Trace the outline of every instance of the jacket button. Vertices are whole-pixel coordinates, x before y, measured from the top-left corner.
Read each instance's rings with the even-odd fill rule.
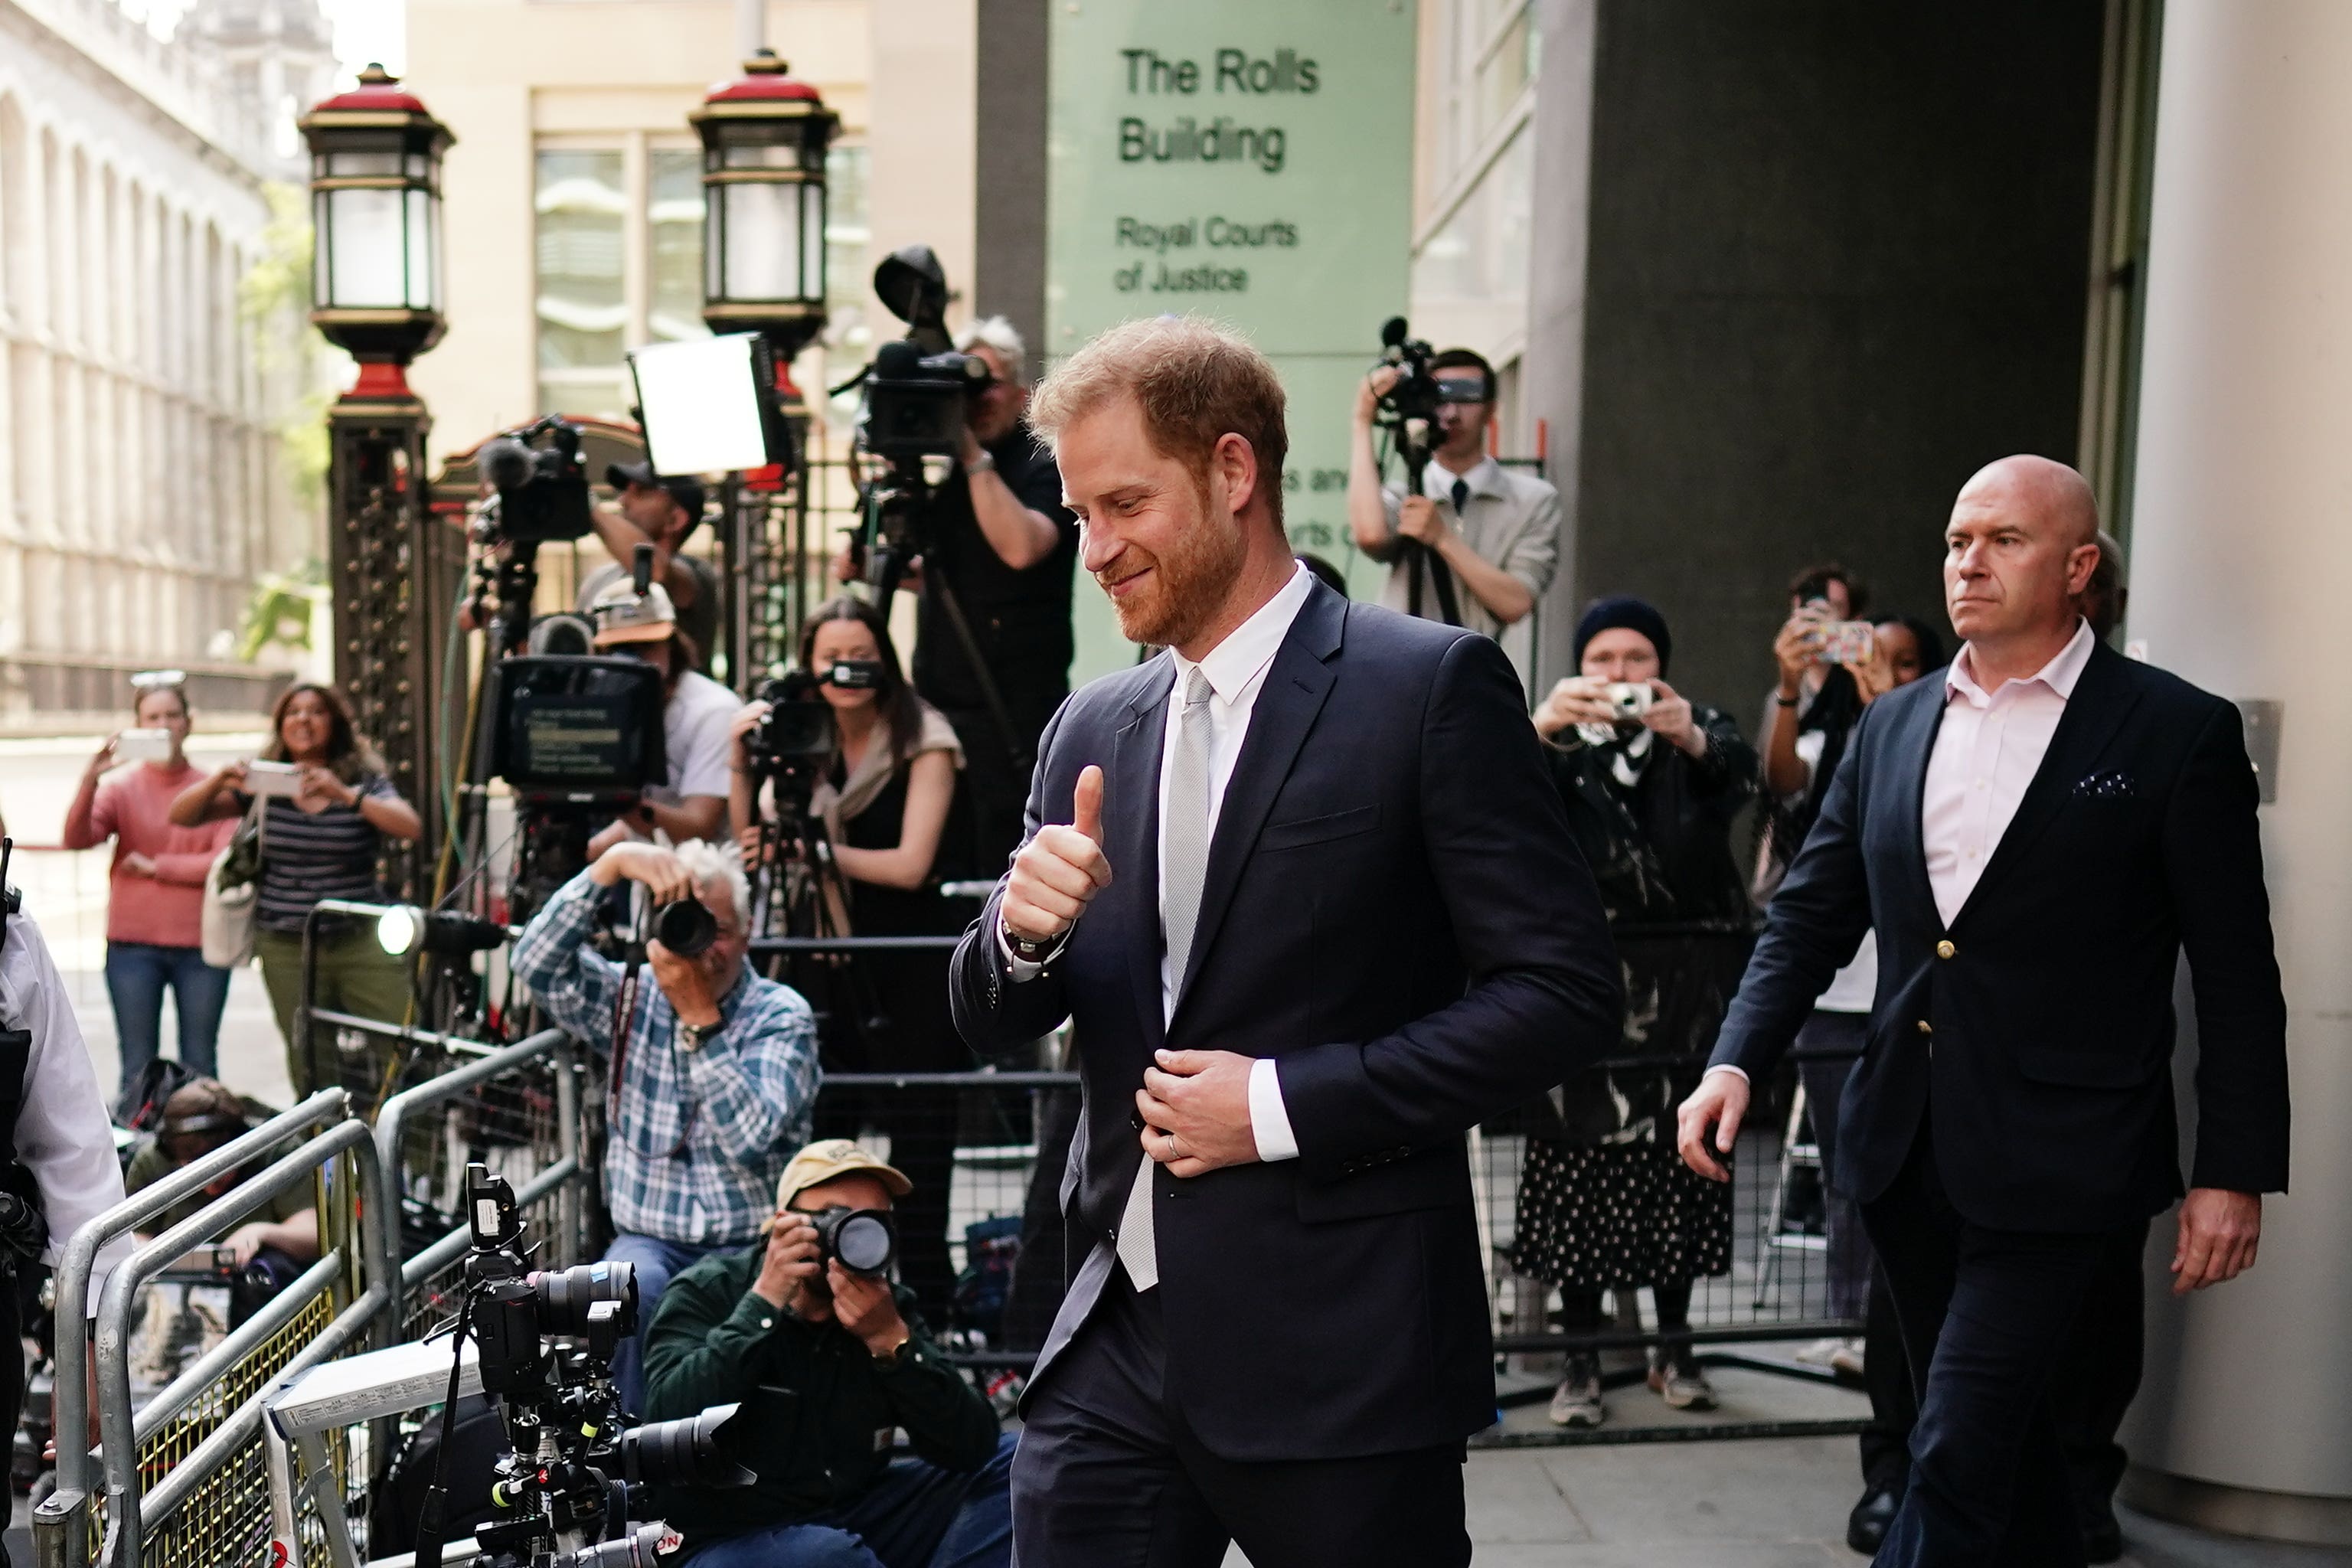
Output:
[[[1931,1036],[1933,1032],[1931,1024],[1927,1020],[1923,1019],[1916,1022],[1916,1029],[1921,1036]]]
[[[1937,956],[1942,959],[1948,960],[1956,956],[1957,950],[1953,942],[1948,940],[1938,941],[1936,950]]]

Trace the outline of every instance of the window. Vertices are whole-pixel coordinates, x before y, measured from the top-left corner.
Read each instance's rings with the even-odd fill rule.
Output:
[[[650,279],[646,338],[656,342],[709,335],[701,317],[704,295],[700,278],[705,206],[699,149],[656,148],[648,153],[647,249]]]
[[[625,275],[626,199],[621,150],[543,149],[538,153],[536,195],[540,401],[542,411],[622,416],[631,399],[625,393],[625,338],[628,314]]]

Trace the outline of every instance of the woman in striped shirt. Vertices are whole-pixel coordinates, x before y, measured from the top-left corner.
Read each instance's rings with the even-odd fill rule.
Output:
[[[314,1071],[310,1054],[295,1037],[294,1016],[300,993],[303,931],[313,907],[324,899],[382,902],[376,870],[383,837],[414,842],[423,831],[418,813],[392,787],[382,756],[355,731],[348,701],[332,687],[299,681],[282,695],[273,711],[273,739],[261,753],[263,760],[293,763],[299,771],[295,795],[268,797],[265,808],[256,948],[287,1049],[289,1079],[298,1100],[334,1074]],[[323,916],[317,928],[314,1006],[398,1022],[409,999],[409,980],[404,962],[382,952],[369,925]],[[242,815],[251,807],[247,763],[236,761],[190,788],[173,804],[172,818],[184,826]]]

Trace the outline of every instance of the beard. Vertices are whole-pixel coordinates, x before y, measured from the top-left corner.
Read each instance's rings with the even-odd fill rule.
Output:
[[[1178,545],[1156,555],[1130,544],[1120,559],[1124,577],[1151,567],[1154,579],[1130,596],[1111,599],[1122,636],[1136,643],[1163,647],[1181,645],[1213,621],[1247,555],[1246,542],[1239,521],[1212,507],[1206,482],[1196,485],[1197,511],[1192,525],[1182,530]]]

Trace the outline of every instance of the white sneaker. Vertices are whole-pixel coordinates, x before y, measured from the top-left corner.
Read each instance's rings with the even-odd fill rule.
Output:
[[[1607,1419],[1598,1359],[1587,1354],[1571,1358],[1567,1375],[1558,1386],[1549,1406],[1548,1415],[1553,1425],[1565,1427],[1595,1428]]]
[[[1836,1349],[1829,1355],[1827,1363],[1833,1371],[1844,1376],[1858,1380],[1865,1376],[1865,1342],[1859,1337],[1835,1342]]]
[[[1833,1357],[1849,1342],[1833,1337],[1818,1340],[1803,1346],[1794,1352],[1793,1359],[1801,1363],[1826,1367],[1832,1365]]]

